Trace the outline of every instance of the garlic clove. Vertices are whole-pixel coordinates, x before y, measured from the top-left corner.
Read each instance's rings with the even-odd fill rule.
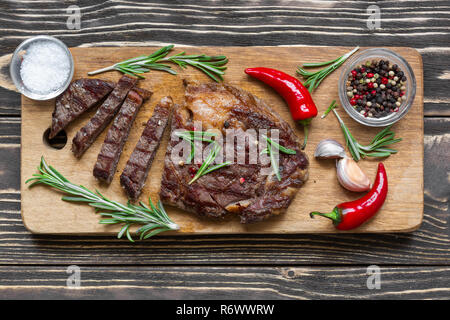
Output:
[[[344,147],[338,142],[336,140],[330,139],[326,139],[321,141],[320,141],[316,148],[314,155],[315,158],[322,159],[336,159],[343,158],[346,156]]]
[[[364,173],[353,159],[348,157],[344,157],[336,162],[337,170],[337,177],[341,185],[348,190],[357,192],[361,192],[365,191],[370,190],[371,186],[369,178]]]

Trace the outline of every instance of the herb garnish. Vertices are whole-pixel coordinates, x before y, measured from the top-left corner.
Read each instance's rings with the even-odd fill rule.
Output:
[[[296,154],[296,151],[285,147],[275,142],[271,139],[267,137],[263,136],[267,141],[268,147],[260,152],[263,153],[269,154],[271,161],[271,165],[276,176],[279,181],[281,181],[281,177],[278,164],[274,156],[274,153],[275,149],[286,154],[290,154],[291,155]]]
[[[366,156],[373,157],[385,157],[398,152],[394,149],[384,148],[385,146],[396,143],[402,140],[401,138],[394,139],[395,135],[394,131],[390,131],[391,125],[387,127],[378,133],[373,139],[369,145],[365,146],[358,143],[342,120],[334,108],[333,111],[337,118],[339,122],[346,141],[347,145],[352,156],[355,161],[358,161]]]
[[[26,183],[32,182],[29,187],[39,184],[44,184],[59,190],[72,196],[63,196],[61,200],[75,202],[83,202],[95,208],[96,212],[103,217],[108,217],[110,218],[100,220],[99,223],[104,224],[124,224],[118,235],[119,239],[125,234],[128,239],[133,242],[129,229],[133,225],[144,225],[136,231],[141,239],[146,239],[161,232],[171,230],[179,230],[179,226],[170,219],[159,200],[156,208],[149,197],[149,202],[150,208],[141,201],[139,206],[134,205],[129,202],[125,205],[109,199],[104,196],[97,190],[94,193],[83,186],[73,184],[55,169],[46,163],[43,156],[38,169],[41,174],[33,174],[33,178],[28,179]]]
[[[305,79],[304,86],[306,86],[311,93],[318,87],[325,77],[326,77],[339,67],[355,52],[359,49],[359,45],[351,51],[333,60],[325,62],[315,63],[305,63],[302,67],[298,66],[297,73],[301,75]],[[309,72],[302,68],[318,67],[322,66],[329,66],[315,72]]]
[[[219,144],[214,140],[208,138],[204,138],[204,136],[209,137],[213,137],[217,136],[217,133],[208,132],[200,131],[185,131],[181,132],[176,132],[175,134],[191,144],[191,152],[188,158],[188,162],[191,162],[193,160],[195,152],[195,140],[205,142],[209,142],[212,147],[210,152],[198,170],[195,175],[189,183],[190,184],[196,181],[200,177],[223,167],[231,164],[231,162],[229,161],[215,165],[210,167],[219,153],[221,148]]]
[[[166,57],[170,51],[174,48],[174,45],[169,45],[160,49],[149,55],[144,55],[122,61],[111,66],[87,73],[89,75],[93,75],[108,71],[114,70],[143,79],[145,78],[141,74],[149,72],[151,70],[158,70],[167,72],[176,76],[177,72],[168,65],[161,62],[169,62],[174,63],[183,68],[185,68],[189,65],[200,70],[216,81],[223,80],[222,75],[224,75],[226,67],[224,66],[228,61],[227,57],[222,55],[216,56],[208,56],[203,54],[199,55],[185,55],[184,51],[172,56]]]
[[[322,119],[326,117],[331,110],[332,110],[338,106],[336,103],[336,100],[333,100],[329,107],[326,110],[321,117]]]

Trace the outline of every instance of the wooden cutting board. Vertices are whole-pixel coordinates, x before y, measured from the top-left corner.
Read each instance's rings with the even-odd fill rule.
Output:
[[[139,86],[152,90],[154,95],[142,108],[133,126],[119,163],[117,172],[110,186],[100,185],[91,174],[106,133],[106,129],[80,160],[76,159],[70,151],[72,138],[96,111],[89,112],[78,119],[67,128],[68,141],[64,148],[57,150],[47,145],[43,139],[43,134],[50,125],[54,102],[36,102],[22,96],[22,138],[21,177],[22,215],[25,226],[33,233],[50,234],[115,234],[120,226],[107,226],[98,224],[99,218],[89,206],[61,201],[61,194],[43,185],[28,189],[25,183],[37,170],[41,156],[74,183],[81,184],[91,189],[97,188],[108,197],[126,203],[126,197],[119,183],[119,176],[156,104],[163,96],[171,95],[176,103],[182,103],[184,91],[182,83],[183,77],[205,81],[211,81],[203,73],[188,67],[176,76],[153,70]],[[315,147],[321,139],[332,138],[346,145],[335,115],[331,113],[324,119],[316,118],[312,123],[306,152],[310,160],[309,180],[296,196],[286,213],[257,224],[241,225],[237,216],[224,222],[198,218],[193,214],[167,206],[168,215],[182,227],[178,234],[280,233],[333,233],[338,232],[327,218],[310,219],[309,211],[330,212],[337,203],[358,199],[362,194],[346,191],[339,184],[336,177],[335,163],[331,161],[316,161],[313,156]],[[394,146],[399,153],[384,160],[389,180],[389,194],[383,207],[373,220],[350,232],[407,232],[417,229],[420,225],[423,215],[423,69],[421,56],[415,49],[403,48],[390,48],[405,58],[413,68],[417,82],[417,91],[414,103],[409,113],[391,128],[404,140]],[[238,86],[262,98],[280,114],[296,131],[299,138],[303,138],[302,128],[294,125],[285,103],[272,89],[258,81],[249,78],[243,71],[247,67],[263,66],[276,68],[293,75],[298,64],[308,62],[328,61],[349,51],[351,47],[209,47],[193,48],[183,48],[189,53],[224,54],[230,59],[224,80],[232,85]],[[147,47],[132,47],[110,48],[101,47],[97,48],[71,48],[75,63],[74,79],[87,77],[87,72],[136,56],[153,52],[157,48]],[[153,164],[141,197],[145,203],[148,196],[157,199],[163,167],[163,160],[169,135],[167,131]],[[315,101],[321,115],[333,99],[339,101],[337,87],[341,68],[326,78],[313,95]],[[380,129],[365,127],[352,120],[342,108],[337,110],[358,141],[367,144]],[[372,181],[375,176],[378,160],[363,160],[358,163]],[[117,81],[122,75],[115,71],[98,75],[99,78]],[[173,53],[181,52],[179,47]]]

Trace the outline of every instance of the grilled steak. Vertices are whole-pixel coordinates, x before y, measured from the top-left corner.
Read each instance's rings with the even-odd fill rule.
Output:
[[[151,165],[160,143],[165,129],[169,121],[169,117],[173,106],[173,102],[171,97],[164,97],[155,108],[153,114],[147,123],[142,134],[121,175],[120,180],[121,185],[125,190],[129,198],[136,200],[139,196],[144,185]]]
[[[54,137],[71,122],[83,113],[95,105],[114,89],[115,83],[98,79],[80,79],[71,83],[67,89],[62,94],[56,98],[54,111],[52,114],[52,122],[51,131],[49,135],[50,140]]]
[[[142,89],[136,90],[129,90],[127,97],[124,102],[112,125],[109,129],[94,167],[93,174],[96,178],[107,183],[110,183],[115,173],[117,165],[125,143],[128,137],[131,127],[144,100],[150,97],[151,93]]]
[[[241,223],[257,222],[286,210],[296,193],[308,178],[308,158],[300,149],[300,144],[291,127],[263,101],[249,93],[230,85],[213,83],[201,84],[193,82],[186,83],[185,104],[175,109],[172,118],[172,132],[176,130],[193,130],[194,123],[201,121],[203,131],[214,128],[221,131],[225,141],[226,129],[236,129],[238,134],[247,130],[278,129],[280,145],[297,151],[293,156],[279,152],[279,169],[282,181],[278,181],[269,164],[263,166],[261,162],[240,164],[236,161],[232,164],[206,174],[194,182],[189,184],[199,165],[173,161],[171,155],[176,145],[181,142],[174,139],[170,141],[167,149],[160,193],[160,197],[163,202],[206,217],[222,217],[230,213],[239,214]],[[233,152],[235,157],[243,153],[249,155],[250,146],[248,143],[243,149],[236,143],[229,153]],[[227,147],[224,147],[225,159],[227,159]]]
[[[119,81],[114,89],[98,109],[96,113],[84,127],[79,130],[73,139],[72,144],[72,151],[77,158],[80,158],[85,151],[89,148],[98,136],[112,120],[119,109],[128,93],[134,86],[137,82],[137,80],[128,76],[124,75]]]

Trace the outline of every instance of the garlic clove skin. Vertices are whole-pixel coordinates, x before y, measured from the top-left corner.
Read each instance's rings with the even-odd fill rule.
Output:
[[[336,159],[343,158],[346,156],[344,147],[338,142],[336,140],[330,139],[326,139],[321,141],[320,141],[316,148],[314,155],[315,158],[320,159]]]
[[[371,184],[369,179],[353,159],[348,157],[344,157],[336,162],[337,170],[337,177],[341,185],[348,190],[356,192],[361,192],[366,191],[371,189]]]

